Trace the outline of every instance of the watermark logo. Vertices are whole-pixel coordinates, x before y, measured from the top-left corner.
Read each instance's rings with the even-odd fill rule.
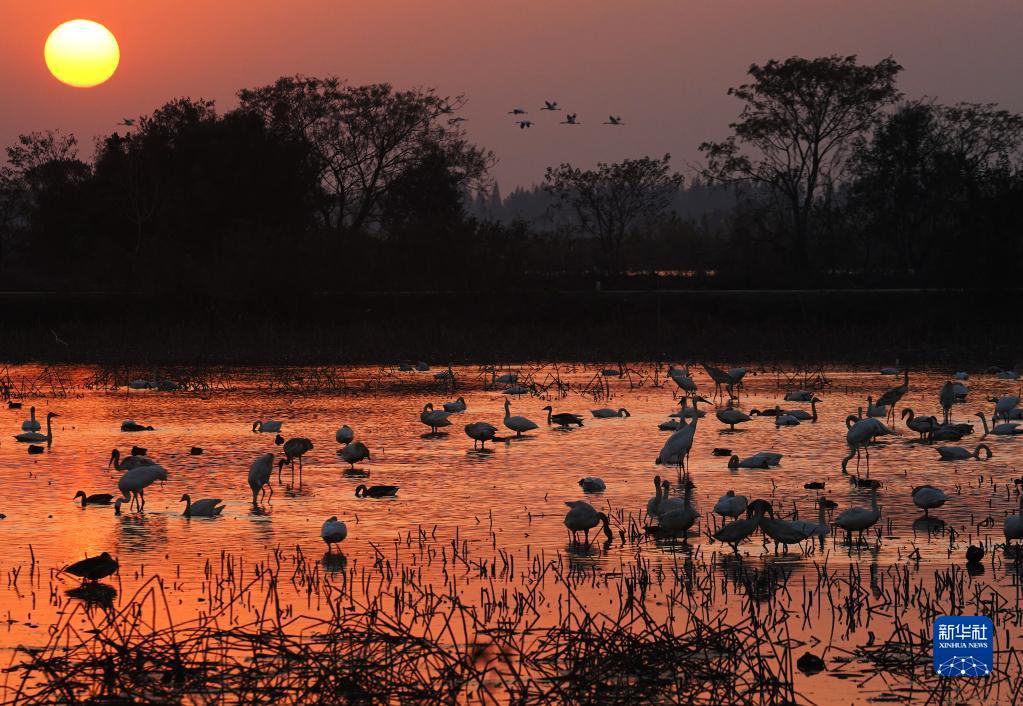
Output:
[[[935,673],[944,677],[982,677],[990,674],[993,663],[993,623],[989,618],[981,616],[946,616],[936,619],[933,629],[933,665]]]

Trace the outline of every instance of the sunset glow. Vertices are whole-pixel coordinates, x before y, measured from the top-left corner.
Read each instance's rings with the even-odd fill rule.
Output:
[[[44,55],[47,67],[56,78],[67,85],[79,88],[90,88],[101,84],[110,79],[117,69],[120,59],[120,51],[116,38],[105,26],[89,20],[77,19],[62,24],[52,31],[45,44]]]

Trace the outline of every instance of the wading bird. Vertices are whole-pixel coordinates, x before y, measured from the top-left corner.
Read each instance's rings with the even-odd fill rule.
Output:
[[[982,422],[984,430],[984,438],[990,434],[997,436],[1011,436],[1023,434],[1023,429],[1020,428],[1020,424],[1016,423],[1005,422],[996,424],[989,429],[988,423],[984,412],[979,412],[975,415],[980,418]]]
[[[858,543],[863,541],[863,532],[877,523],[880,518],[880,510],[877,503],[877,485],[871,487],[871,508],[856,506],[846,509],[835,519],[835,524],[846,531],[848,543],[852,545],[852,532],[858,532]]]
[[[716,416],[719,421],[729,426],[731,431],[735,431],[735,425],[750,421],[751,417],[740,410],[733,408],[730,400],[728,405],[725,409],[716,411]]]
[[[309,451],[313,449],[313,444],[310,439],[302,437],[295,437],[284,442],[283,449],[285,457],[283,461],[290,464],[292,473],[292,485],[294,480],[294,464],[297,459],[299,463],[299,472],[300,486],[302,483],[303,461],[303,456]],[[279,482],[281,482],[281,466],[279,466],[278,475]]]
[[[262,495],[269,491],[269,499],[272,499],[273,489],[270,479],[272,472],[274,455],[271,453],[267,453],[260,456],[251,464],[248,475],[248,483],[252,493],[252,502],[254,507],[258,507],[258,503]]]
[[[570,541],[576,544],[578,532],[584,532],[584,543],[589,545],[589,532],[601,523],[608,542],[613,540],[608,518],[606,514],[597,511],[588,503],[584,501],[572,501],[564,503],[571,509],[565,514],[564,523],[570,534]]]
[[[942,490],[930,485],[921,485],[913,488],[911,492],[913,504],[924,511],[925,517],[929,516],[929,510],[940,507],[945,504],[949,498]]]
[[[420,421],[431,429],[431,434],[438,434],[439,427],[446,427],[451,425],[451,421],[448,418],[449,413],[444,411],[434,410],[433,403],[427,403],[424,406],[420,416]]]
[[[321,539],[328,545],[328,553],[332,552],[334,546],[336,546],[346,539],[348,532],[347,526],[343,521],[339,521],[335,515],[324,522],[321,528]],[[340,548],[338,545],[338,552],[340,553]]]
[[[137,455],[133,454],[126,457],[122,461],[120,452],[116,448],[112,450],[110,459],[108,463],[108,469],[111,465],[117,471],[125,471],[144,466],[149,466],[156,465],[156,462],[145,454],[141,454]]]
[[[129,500],[129,509],[134,503],[139,511],[143,510],[145,502],[144,489],[158,481],[166,481],[168,477],[167,471],[161,466],[153,464],[142,466],[127,470],[118,481],[118,487],[124,499]]]
[[[354,441],[339,451],[339,454],[343,461],[348,462],[353,470],[354,464],[370,458],[370,450],[360,441]]]
[[[95,582],[112,575],[117,572],[119,566],[117,561],[106,551],[98,556],[84,559],[67,566],[63,571],[90,582]]]
[[[347,425],[343,425],[335,432],[335,438],[338,444],[349,445],[354,439],[354,430]]]
[[[485,442],[495,440],[497,428],[487,422],[479,421],[464,425],[464,430],[467,436],[473,439],[474,445],[475,450],[478,443],[485,451]]]
[[[726,518],[736,519],[745,512],[748,506],[748,499],[746,496],[736,495],[734,490],[728,490],[725,495],[720,498],[713,508],[714,513]]]

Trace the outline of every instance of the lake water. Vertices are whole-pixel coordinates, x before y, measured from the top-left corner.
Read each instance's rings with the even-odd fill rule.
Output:
[[[689,463],[701,532],[692,534],[687,551],[628,532],[640,523],[658,471],[677,482],[676,472],[653,464],[667,434],[656,427],[678,408],[677,389],[661,367],[634,364],[626,376],[601,378],[599,366],[505,366],[542,394],[512,396],[512,413],[537,421],[540,429],[477,452],[461,428],[470,421],[488,421],[502,430],[504,395],[478,367],[455,367],[455,384],[433,378],[437,371],[410,373],[384,368],[194,371],[180,377],[204,380],[205,389],[167,392],[129,389],[121,383],[142,373],[77,367],[11,366],[3,374],[25,405],[21,410],[0,409],[0,476],[3,480],[0,579],[0,644],[15,659],[15,646],[42,647],[73,601],[63,592],[78,583],[55,569],[106,550],[119,559],[118,603],[156,574],[167,579],[176,619],[208,609],[210,570],[225,554],[253,565],[272,560],[276,552],[323,558],[320,524],[332,514],[347,522],[349,533],[342,546],[348,568],[372,565],[383,557],[439,585],[451,579],[446,562],[417,560],[414,539],[465,547],[473,556],[503,563],[514,556],[522,572],[538,557],[558,557],[594,577],[580,594],[594,612],[612,603],[627,567],[641,565],[653,572],[677,572],[681,556],[708,562],[724,582],[731,550],[707,539],[710,509],[725,491],[769,499],[778,511],[814,520],[816,492],[803,484],[821,480],[839,512],[852,505],[869,505],[869,491],[855,487],[841,471],[847,416],[902,380],[870,371],[826,370],[817,422],[777,429],[772,417],[756,417],[733,434],[714,417],[712,404],[699,426]],[[941,463],[934,444],[922,443],[899,421],[899,435],[870,448],[870,477],[881,481],[881,542],[869,532],[870,547],[849,547],[833,536],[807,557],[795,549],[778,558],[759,536],[741,546],[742,563],[758,569],[779,566],[792,573],[789,587],[817,583],[822,567],[838,576],[852,567],[890,577],[902,576],[932,594],[937,573],[965,566],[964,549],[972,542],[1001,543],[1003,520],[1020,502],[1011,485],[1023,463],[1023,439],[988,436],[991,460]],[[860,684],[877,697],[907,699],[906,681],[863,678],[853,647],[891,634],[890,611],[881,610],[868,624],[846,625],[817,605],[813,619],[801,614],[791,627],[809,646],[795,650],[839,657],[825,673],[810,677],[794,673],[798,693],[818,703],[851,703],[864,697]],[[302,487],[288,488],[289,469],[270,502],[254,510],[246,480],[249,466],[263,452],[281,453],[273,435],[251,432],[253,420],[284,420],[283,437],[307,436],[315,446],[303,459]],[[117,493],[119,473],[107,467],[112,448],[127,456],[133,444],[144,446],[170,477],[147,490],[145,512],[114,515],[111,507],[81,507],[72,500],[76,491]],[[611,515],[616,541],[588,549],[570,545],[564,525],[565,501],[583,499]],[[982,576],[958,575],[968,596],[999,594],[1010,607],[1019,600],[1017,570],[1004,554],[989,547]],[[978,372],[970,380],[967,401],[954,407],[953,420],[974,423],[978,431],[960,443],[972,449],[982,434],[978,411],[992,412],[991,395],[1018,394],[1018,383]],[[784,391],[801,386],[777,372],[750,369],[737,407],[810,408],[807,404],[781,402]],[[347,423],[370,449],[369,480],[346,477],[333,433]],[[948,371],[912,372],[910,391],[898,406],[940,416],[937,393]],[[52,447],[33,456],[13,439],[32,404],[45,425],[46,412],[57,412]],[[418,417],[424,404],[449,401],[464,395],[468,409],[453,416],[448,435],[430,436]],[[767,470],[728,469],[727,459],[711,452],[725,446],[742,457],[765,449],[785,454],[780,466]],[[952,498],[925,523],[911,501],[911,488],[926,483],[940,487]],[[196,498],[222,498],[227,509],[216,519],[184,518],[182,492]],[[548,427],[542,407],[582,414],[586,425],[567,431]],[[401,486],[394,499],[358,499],[354,494],[360,482]],[[1023,637],[1017,613],[1014,624],[999,625],[1001,650]],[[604,406],[629,409],[628,418],[594,419],[588,410]],[[576,483],[584,476],[600,476],[607,491],[585,495]],[[290,596],[304,612],[327,610],[294,588]],[[714,386],[700,368],[692,371],[702,394],[711,397]],[[126,418],[155,429],[127,434],[119,429]],[[721,599],[723,607],[743,612],[737,591]],[[483,594],[470,582],[459,589],[467,603]],[[1005,664],[1001,669],[1018,683],[1018,665]],[[1006,696],[1000,692],[983,695],[993,703]],[[801,596],[792,597],[792,609],[799,614]]]

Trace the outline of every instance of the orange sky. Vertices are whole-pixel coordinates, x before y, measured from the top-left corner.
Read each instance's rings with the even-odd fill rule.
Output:
[[[741,81],[749,63],[788,55],[855,54],[872,61],[892,53],[906,68],[901,87],[910,95],[931,94],[943,100],[994,101],[1022,111],[1023,4],[1017,0],[832,0],[144,0],[1,0],[0,9],[0,144],[6,145],[20,132],[54,126],[77,133],[89,152],[93,135],[114,130],[120,118],[148,112],[168,98],[183,95],[214,98],[224,109],[233,105],[236,88],[266,83],[285,73],[336,74],[356,82],[389,81],[397,85],[433,85],[447,93],[465,93],[471,101],[464,113],[472,137],[498,154],[497,176],[506,191],[515,184],[539,181],[546,166],[567,160],[583,163],[671,151],[679,162],[696,159],[700,140],[720,137],[737,108],[725,89]],[[50,77],[41,59],[44,40],[55,25],[77,16],[102,22],[119,37],[122,65],[108,85],[76,91]],[[549,113],[536,112],[546,97],[579,114],[581,127],[559,126]],[[517,105],[529,109],[537,127],[519,132],[506,112]],[[601,126],[610,111],[624,116],[626,128]]]

